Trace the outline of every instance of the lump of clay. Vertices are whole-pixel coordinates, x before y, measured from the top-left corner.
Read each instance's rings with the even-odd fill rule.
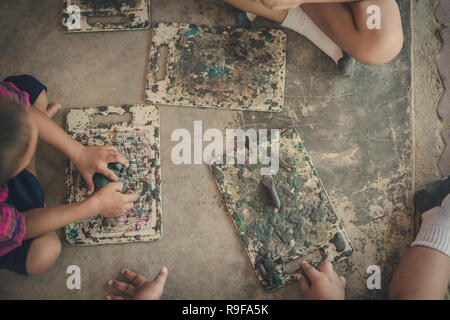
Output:
[[[326,215],[326,212],[324,208],[320,207],[321,208],[314,208],[312,211],[311,216],[311,220],[316,223],[317,223],[321,222]]]
[[[111,180],[102,175],[98,173],[97,172],[94,176],[93,181],[95,186],[95,190],[97,191],[105,186],[111,182]],[[125,176],[125,169],[126,169],[122,164],[118,163],[109,163],[108,165],[108,169],[112,170],[120,180]]]
[[[257,266],[258,269],[262,277],[265,278],[267,277],[267,272],[263,264],[262,263],[258,263]]]
[[[303,223],[305,222],[303,217],[296,213],[292,213],[289,217],[288,220],[293,223],[297,224],[298,223]]]
[[[265,270],[270,271],[268,272],[273,272],[275,269],[275,264],[272,259],[268,258],[264,258],[262,262],[265,268]]]
[[[276,208],[280,209],[281,205],[281,202],[278,195],[273,179],[267,176],[263,178],[262,183],[267,189],[273,201]]]
[[[345,250],[346,244],[344,239],[341,233],[339,232],[337,232],[334,236],[333,241],[336,247],[336,250],[339,252],[341,252]]]

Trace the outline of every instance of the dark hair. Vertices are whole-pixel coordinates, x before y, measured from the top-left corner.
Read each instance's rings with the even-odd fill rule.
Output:
[[[0,96],[0,183],[3,183],[10,179],[18,167],[20,158],[26,153],[30,143],[30,130],[26,116],[26,109],[24,105],[8,97]]]

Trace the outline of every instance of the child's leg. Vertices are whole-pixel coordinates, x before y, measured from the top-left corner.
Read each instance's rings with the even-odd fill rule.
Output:
[[[33,239],[28,252],[26,260],[26,270],[29,275],[36,275],[41,274],[49,270],[56,261],[61,251],[61,243],[56,233],[53,231]],[[48,105],[47,91],[43,90],[33,106],[40,109],[50,117],[52,116],[41,108]],[[35,161],[35,154],[32,158],[26,169],[37,178],[37,175]],[[59,109],[58,107],[55,112]]]
[[[320,29],[308,15],[299,7],[293,10],[273,10],[259,3],[254,2],[250,0],[224,0],[228,3],[244,11],[250,12],[278,22],[282,23],[282,26],[292,30],[306,37],[320,49],[337,63],[343,57],[342,49]]]
[[[281,23],[285,26],[305,36],[336,61],[338,57],[337,47],[341,48],[362,63],[371,64],[381,64],[390,61],[400,52],[403,42],[403,36],[400,13],[395,0],[370,0],[350,2],[344,0],[340,3],[310,3],[304,4],[299,8],[290,11],[284,10],[272,10],[259,3],[248,0],[224,0],[228,3],[244,11],[250,12]],[[368,30],[366,23],[369,16],[366,11],[368,6],[374,4],[380,7],[382,30]],[[312,21],[313,25],[305,19],[303,10]],[[316,25],[323,34],[315,30]],[[289,11],[291,13],[287,19]]]
[[[254,2],[250,0],[225,0],[225,2],[243,11],[252,13],[280,23],[283,22],[286,16],[289,11],[287,10],[273,10],[265,6],[260,3]]]
[[[49,103],[48,99],[48,95],[46,90],[43,90],[39,95],[35,102],[32,106],[36,107],[49,116],[50,118],[54,116],[56,113],[61,107],[61,105],[55,102],[53,102]]]
[[[419,300],[430,299],[443,299],[447,290],[450,277],[450,258],[446,255],[436,250],[422,246],[415,246],[408,249],[408,251],[402,258],[396,270],[390,286],[389,299],[415,299]]]
[[[403,36],[400,12],[397,3],[393,0],[366,0],[362,1],[343,3],[313,3],[303,4],[302,8],[321,30],[324,32],[345,51],[359,61],[366,64],[380,64],[388,62],[394,58],[401,50],[403,43]],[[381,29],[367,29],[367,20],[369,16],[366,9],[371,5],[377,5],[380,9],[381,17]]]
[[[423,213],[421,226],[416,238],[406,254],[401,260],[392,280],[389,296],[390,299],[442,299],[446,291],[450,278],[450,194],[445,197],[441,205],[435,206]],[[438,196],[444,196],[441,194],[432,194],[427,191],[440,186],[441,189],[447,189],[449,180],[447,179],[426,186],[415,194],[416,209],[421,213],[420,208],[424,208],[432,202],[427,200],[436,200]]]
[[[33,240],[29,249],[26,261],[26,270],[29,275],[34,275],[41,274],[45,272],[51,268],[56,261],[61,251],[61,244],[56,232],[53,231],[38,237]]]

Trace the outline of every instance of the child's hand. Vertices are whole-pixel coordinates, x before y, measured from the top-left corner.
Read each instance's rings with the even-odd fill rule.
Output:
[[[112,295],[107,296],[107,300],[159,300],[162,295],[168,272],[167,268],[163,267],[160,270],[160,271],[156,277],[151,281],[140,275],[125,269],[120,272],[132,283],[126,283],[116,280],[110,280],[108,283],[109,286],[118,290],[124,293],[129,296],[125,297]]]
[[[258,2],[269,8],[273,10],[289,10],[294,9],[299,6],[305,1],[301,0],[253,0],[254,2]]]
[[[302,275],[298,274],[296,276],[299,281],[300,289],[306,300],[344,300],[345,296],[345,286],[346,282],[344,277],[337,275],[330,262],[323,262],[317,269],[313,267],[306,262],[302,262],[301,266],[305,273],[306,277]]]
[[[97,204],[98,211],[102,216],[109,217],[115,217],[120,215],[133,208],[134,206],[134,202],[139,198],[132,190],[127,194],[122,193],[123,184],[119,182],[112,182],[100,189],[92,198]]]
[[[113,181],[118,181],[118,178],[114,172],[107,167],[108,163],[119,163],[128,168],[128,163],[124,157],[118,153],[116,148],[112,146],[101,146],[89,147],[83,146],[81,150],[75,158],[71,159],[83,177],[88,188],[88,194],[92,194],[94,190],[93,176],[97,172],[109,179]]]

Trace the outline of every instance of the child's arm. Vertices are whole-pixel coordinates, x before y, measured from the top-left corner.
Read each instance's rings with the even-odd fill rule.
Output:
[[[92,197],[82,202],[68,205],[63,205],[51,208],[44,208],[28,210],[22,213],[26,220],[26,230],[25,239],[30,239],[60,228],[68,224],[87,218],[100,214],[107,217],[113,217],[118,216],[133,208],[134,206],[133,202],[137,200],[138,196],[133,192],[126,194],[121,193],[124,184],[116,182],[117,183],[111,183],[101,189]]]
[[[116,148],[112,146],[86,147],[81,144],[68,135],[68,134],[40,110],[36,108],[30,108],[30,114],[38,129],[39,135],[39,139],[60,151],[72,161],[78,169],[83,177],[88,187],[88,193],[91,194],[94,190],[93,175],[97,172],[114,181],[119,181],[114,172],[107,168],[108,163],[120,163],[127,167],[128,164],[125,158],[117,152]]]

